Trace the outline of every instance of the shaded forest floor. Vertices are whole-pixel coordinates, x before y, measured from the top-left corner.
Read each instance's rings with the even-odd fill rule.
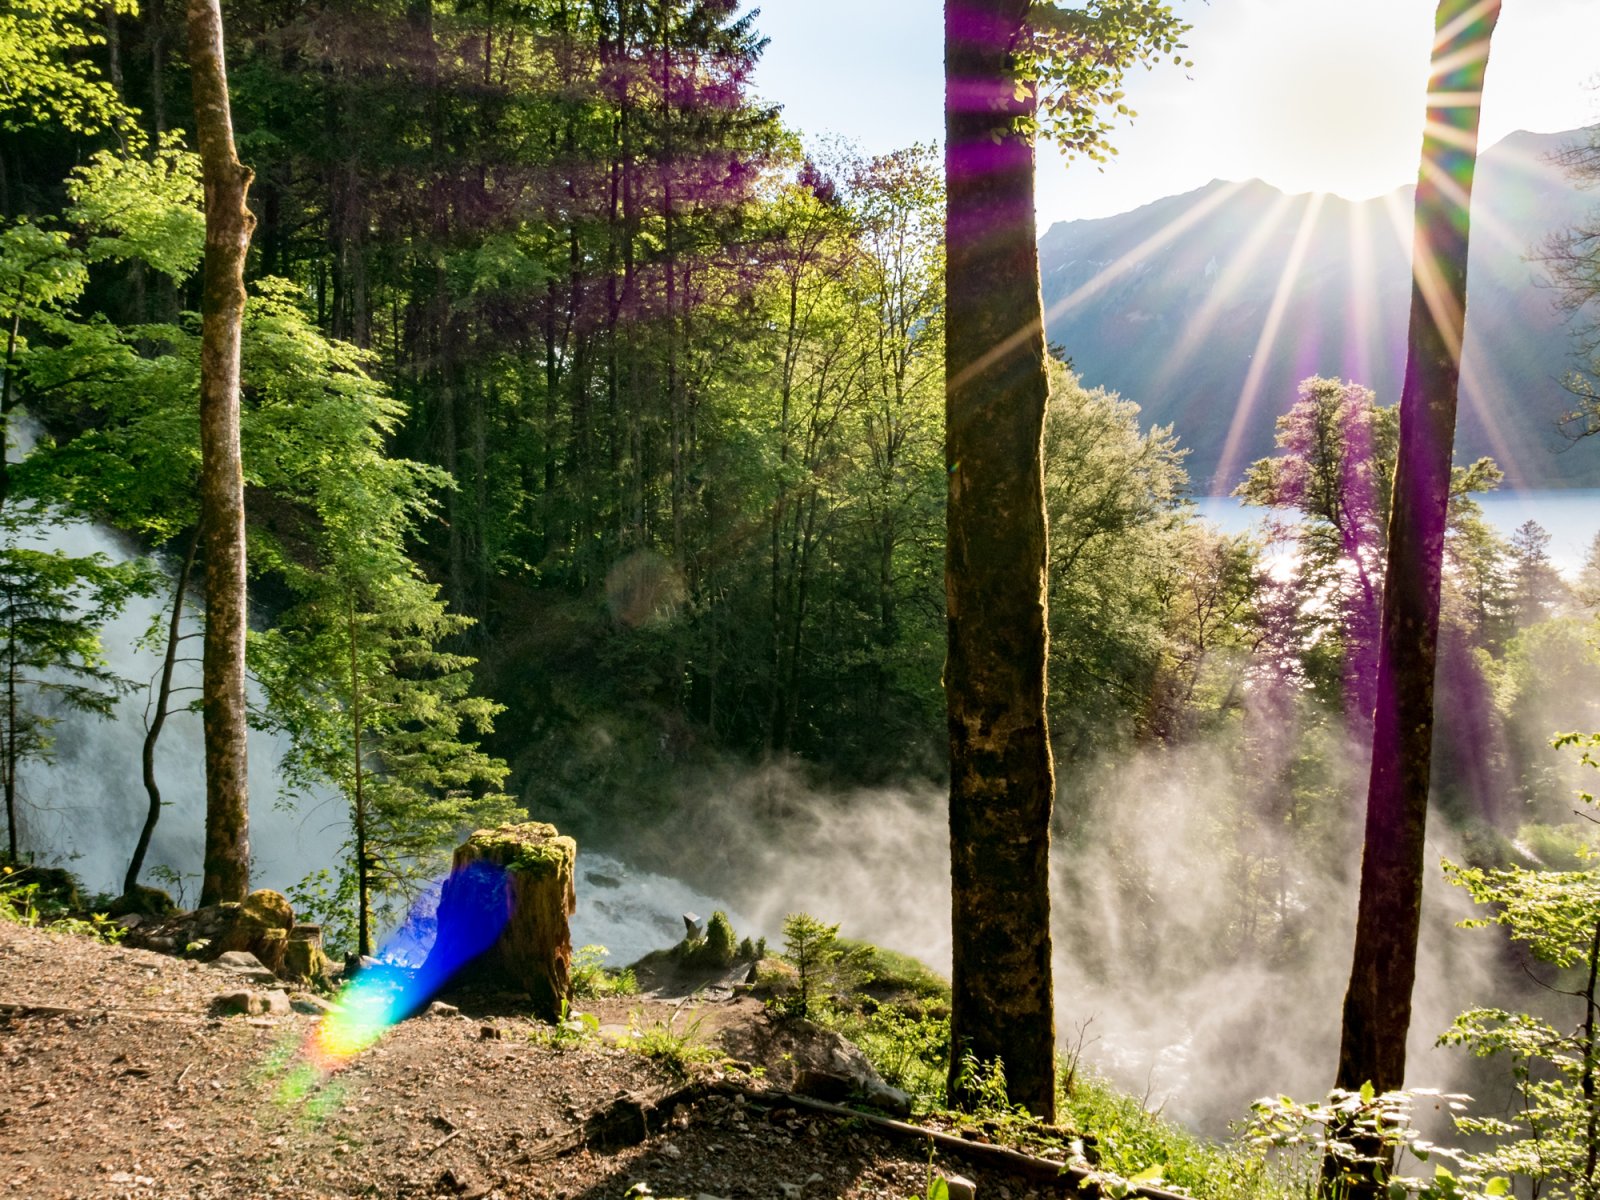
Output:
[[[706,1088],[660,1113],[664,1128],[635,1146],[605,1152],[581,1135],[624,1094],[648,1101],[678,1093],[688,1081],[675,1067],[594,1036],[564,1040],[515,1012],[483,1012],[406,1020],[339,1073],[310,1088],[294,1086],[290,1069],[317,1019],[309,1015],[212,1017],[212,999],[238,987],[213,970],[163,955],[0,922],[0,1194],[33,1200],[98,1197],[293,1198],[373,1196],[621,1200],[640,1182],[658,1197],[901,1200],[924,1195],[928,1169],[927,1148],[888,1140],[861,1122],[799,1110],[781,1100],[716,1090],[721,1082],[763,1086],[716,1065],[691,1068]],[[627,1024],[695,1030],[697,1038],[720,1038],[769,1020],[753,1000],[685,1002],[637,995],[585,1004],[608,1031]],[[1027,1200],[1055,1192],[964,1163],[951,1163],[988,1200]]]

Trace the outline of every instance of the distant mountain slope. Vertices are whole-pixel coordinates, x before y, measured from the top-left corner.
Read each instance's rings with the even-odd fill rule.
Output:
[[[1247,463],[1271,451],[1274,420],[1291,405],[1298,380],[1313,373],[1350,378],[1374,388],[1383,404],[1397,401],[1403,374],[1409,291],[1411,187],[1359,204],[1331,196],[1286,196],[1266,183],[1214,183],[1110,218],[1055,224],[1039,242],[1048,337],[1071,357],[1085,383],[1114,389],[1142,406],[1146,420],[1172,425],[1191,452],[1189,467],[1196,493],[1231,491]],[[1559,382],[1572,365],[1570,333],[1529,255],[1554,232],[1568,227],[1600,199],[1575,188],[1548,156],[1583,133],[1514,134],[1481,155],[1476,189],[1458,461],[1492,454],[1515,487],[1600,486],[1600,443],[1571,445],[1554,426],[1571,401]]]

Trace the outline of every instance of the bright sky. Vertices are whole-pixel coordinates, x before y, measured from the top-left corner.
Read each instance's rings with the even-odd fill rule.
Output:
[[[1195,26],[1188,40],[1192,71],[1167,66],[1129,80],[1129,102],[1140,118],[1114,135],[1120,154],[1099,174],[1090,162],[1065,165],[1053,151],[1042,151],[1038,193],[1041,230],[1054,221],[1109,215],[1219,179],[1261,178],[1287,191],[1328,190],[1353,198],[1370,197],[1412,180],[1416,172],[1435,1],[1424,0],[1176,0],[1177,8]],[[759,0],[759,27],[772,40],[756,79],[761,95],[784,105],[787,122],[809,135],[840,134],[872,153],[942,136],[942,0]],[[1518,129],[1553,132],[1600,122],[1600,0],[1506,0],[1493,47],[1482,119],[1485,146]]]

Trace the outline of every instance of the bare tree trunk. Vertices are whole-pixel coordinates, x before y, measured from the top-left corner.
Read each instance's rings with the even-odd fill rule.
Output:
[[[248,890],[249,855],[245,685],[246,565],[243,477],[240,450],[240,343],[246,294],[242,275],[254,220],[245,202],[252,173],[239,162],[234,145],[226,77],[220,0],[187,0],[188,52],[205,195],[206,235],[202,313],[201,382],[201,505],[205,552],[205,628],[203,681],[207,808],[202,905],[243,898]]]
[[[123,894],[129,896],[134,893],[162,806],[161,795],[155,773],[155,753],[168,713],[174,672],[181,636],[181,622],[187,590],[199,547],[200,536],[197,530],[191,541],[175,584],[167,641],[152,719],[142,747],[142,772],[149,803],[146,818],[125,876]]]
[[[1434,63],[1416,202],[1412,298],[1407,366],[1400,408],[1400,436],[1389,526],[1371,768],[1358,916],[1351,980],[1345,1001],[1337,1084],[1352,1091],[1370,1082],[1379,1093],[1403,1087],[1424,873],[1424,843],[1430,780],[1441,575],[1466,303],[1470,199],[1475,167],[1481,90],[1499,5],[1478,0],[1440,0]],[[1356,1195],[1378,1195],[1377,1183],[1369,1179],[1357,1187]]]
[[[948,0],[946,7],[947,238],[946,451],[949,482],[947,572],[948,653],[945,674],[950,737],[953,934],[950,1096],[959,1105],[975,1098],[962,1072],[963,1057],[1004,1062],[1009,1098],[1047,1121],[1055,1119],[1055,1085],[1048,863],[1053,771],[1045,714],[1046,617],[1042,434],[1048,388],[1035,231],[1033,141],[1015,130],[1033,100],[1017,100],[1014,56],[1030,0]]]

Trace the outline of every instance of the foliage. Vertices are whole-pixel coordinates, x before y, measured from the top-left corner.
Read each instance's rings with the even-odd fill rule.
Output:
[[[100,554],[78,557],[16,545],[12,534],[0,548],[0,780],[3,784],[10,855],[16,859],[19,848],[19,770],[27,760],[53,761],[55,744],[53,733],[64,708],[110,718],[119,694],[131,686],[106,666],[98,632],[135,594],[147,594],[156,584],[148,564],[138,560],[116,564]]]
[[[106,42],[99,23],[103,14],[137,16],[137,0],[114,0],[113,5],[87,4],[80,0],[9,0],[0,10],[0,77],[6,81],[0,92],[0,129],[12,131],[29,125],[54,122],[75,133],[91,133],[109,125],[126,126],[133,115],[108,81],[102,79],[88,52]]]
[[[604,961],[609,955],[607,948],[599,945],[585,945],[574,952],[570,970],[570,977],[574,995],[580,998],[599,998],[636,995],[639,989],[634,969],[609,970],[604,965]]]
[[[714,1047],[698,1040],[701,1018],[697,1017],[681,1031],[675,1028],[675,1018],[655,1021],[645,1025],[636,1013],[630,1017],[629,1035],[618,1043],[622,1047],[651,1059],[682,1076],[689,1075],[695,1066],[716,1062],[722,1056]]]
[[[1298,1102],[1286,1097],[1267,1097],[1255,1102],[1245,1135],[1259,1150],[1286,1152],[1307,1175],[1314,1175],[1325,1161],[1336,1164],[1336,1171],[1318,1194],[1336,1200],[1356,1193],[1364,1183],[1374,1179],[1392,1200],[1417,1197],[1427,1200],[1474,1200],[1511,1195],[1509,1179],[1484,1173],[1471,1156],[1424,1139],[1412,1120],[1416,1102],[1442,1103],[1454,1112],[1464,1111],[1466,1096],[1421,1089],[1377,1094],[1369,1084],[1357,1092],[1333,1089],[1324,1102]],[[1431,1178],[1405,1174],[1407,1154],[1424,1164],[1437,1158]]]
[[[794,913],[786,916],[782,925],[785,942],[784,958],[794,966],[798,976],[796,993],[790,998],[789,1009],[795,1015],[808,1019],[812,1015],[819,991],[832,979],[832,969],[840,958],[837,924],[829,925],[806,913]]]
[[[92,913],[85,917],[54,911],[40,881],[29,879],[29,868],[4,865],[0,867],[0,920],[26,926],[43,928],[53,933],[87,936],[109,944],[114,944],[122,940],[127,931],[125,927],[112,921],[102,912]]]
[[[1112,126],[1106,111],[1130,119],[1137,115],[1123,103],[1122,79],[1133,66],[1151,67],[1163,58],[1185,67],[1192,65],[1181,57],[1182,37],[1190,27],[1174,15],[1170,5],[1149,0],[1097,0],[1071,7],[1058,3],[1034,3],[1028,10],[1031,41],[1019,49],[1019,88],[1036,90],[1038,116],[1024,131],[1041,135],[1067,151],[1103,163],[1115,150],[1106,142]]]
[[[1503,1056],[1509,1063],[1519,1102],[1514,1118],[1474,1117],[1457,1119],[1460,1129],[1495,1139],[1493,1148],[1475,1157],[1479,1170],[1528,1179],[1538,1194],[1592,1200],[1600,1186],[1600,1102],[1595,1098],[1600,1067],[1600,990],[1600,876],[1591,865],[1565,871],[1469,869],[1446,863],[1446,875],[1481,904],[1492,905],[1491,915],[1462,923],[1467,927],[1500,926],[1538,962],[1554,969],[1558,979],[1546,985],[1552,993],[1578,1001],[1571,1028],[1560,1028],[1552,1018],[1494,1008],[1475,1008],[1459,1016],[1440,1042],[1466,1046],[1479,1057]],[[1592,751],[1600,739],[1570,735],[1557,740],[1564,745],[1583,745],[1585,761],[1594,766]]]

